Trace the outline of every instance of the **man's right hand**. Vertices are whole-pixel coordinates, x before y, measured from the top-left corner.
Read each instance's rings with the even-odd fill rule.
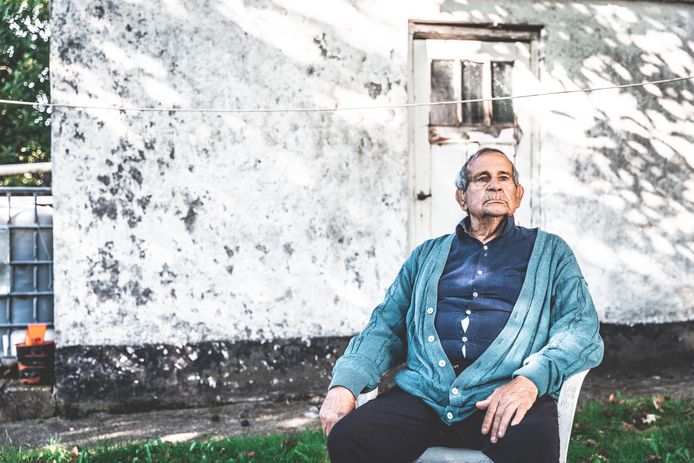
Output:
[[[327,437],[333,426],[341,419],[355,409],[356,401],[354,396],[349,389],[341,386],[337,386],[330,389],[326,397],[320,410],[319,415],[324,433]]]

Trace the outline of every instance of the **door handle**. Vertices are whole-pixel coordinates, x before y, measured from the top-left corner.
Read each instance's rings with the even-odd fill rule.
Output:
[[[426,195],[423,191],[419,191],[421,192],[417,193],[416,198],[417,200],[422,201],[432,196],[431,193],[427,194]]]

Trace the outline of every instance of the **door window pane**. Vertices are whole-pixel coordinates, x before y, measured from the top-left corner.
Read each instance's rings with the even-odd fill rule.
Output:
[[[431,101],[436,102],[456,100],[454,92],[453,82],[454,60],[432,60],[431,65]],[[430,125],[453,126],[459,125],[456,113],[456,104],[446,105],[432,106],[430,112]]]
[[[462,63],[462,100],[479,99],[483,97],[482,89],[483,87],[483,63],[478,63],[466,61]],[[484,124],[484,115],[483,102],[466,103],[462,104],[462,123],[468,125]]]
[[[512,80],[513,62],[492,62],[492,97],[504,97],[512,95]],[[492,101],[492,118],[494,123],[514,123],[513,100]]]

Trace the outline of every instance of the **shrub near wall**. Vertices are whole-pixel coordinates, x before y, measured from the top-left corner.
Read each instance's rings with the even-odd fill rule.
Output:
[[[49,94],[49,47],[48,0],[0,0],[0,99],[27,101],[48,102]],[[42,108],[0,104],[0,164],[45,162],[50,160],[50,111]],[[0,186],[17,185],[28,185],[45,186],[50,185],[50,172],[0,177]]]

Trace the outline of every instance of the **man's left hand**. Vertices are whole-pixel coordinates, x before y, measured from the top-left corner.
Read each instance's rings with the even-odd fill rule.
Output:
[[[482,434],[486,434],[491,430],[490,442],[495,443],[504,436],[509,425],[514,426],[520,422],[536,400],[538,391],[536,385],[530,380],[522,376],[518,376],[510,382],[498,388],[486,399],[476,403],[476,407],[481,410],[487,410],[481,429]]]

